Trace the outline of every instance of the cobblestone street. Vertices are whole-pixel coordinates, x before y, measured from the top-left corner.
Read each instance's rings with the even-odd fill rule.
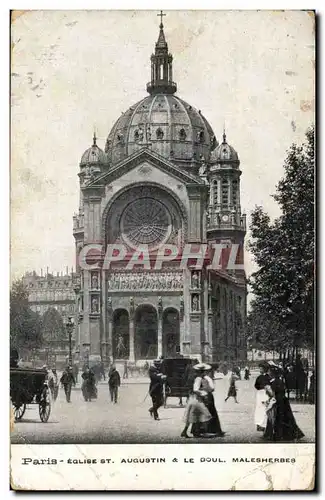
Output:
[[[37,405],[29,406],[21,422],[16,422],[11,437],[13,443],[130,443],[160,443],[194,442],[262,443],[261,434],[256,431],[254,424],[255,394],[254,384],[256,373],[249,381],[242,380],[237,383],[239,405],[231,397],[226,404],[224,400],[228,389],[228,378],[215,380],[215,401],[222,427],[227,434],[222,438],[184,440],[180,435],[183,425],[184,408],[180,407],[178,398],[170,398],[167,403],[167,408],[160,408],[160,421],[151,420],[148,409],[151,405],[151,400],[147,393],[149,384],[146,378],[130,378],[122,382],[118,404],[111,404],[107,381],[98,384],[98,399],[87,404],[83,399],[79,384],[72,390],[72,401],[69,405],[65,400],[64,391],[60,388],[58,399],[53,405],[49,423],[40,423]],[[292,401],[292,408],[297,422],[305,435],[301,442],[313,442],[315,438],[315,406],[307,404],[298,404]]]

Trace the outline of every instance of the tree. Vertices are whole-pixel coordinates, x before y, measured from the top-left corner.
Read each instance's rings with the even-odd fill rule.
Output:
[[[282,213],[280,217],[271,222],[270,218],[261,207],[256,207],[252,214],[251,231],[252,238],[249,244],[249,248],[253,254],[258,270],[251,276],[250,285],[255,297],[249,317],[250,328],[260,332],[259,336],[268,348],[272,345],[285,348],[289,345],[293,347],[313,347],[314,319],[314,196],[314,129],[310,128],[306,134],[306,142],[301,146],[292,145],[287,155],[284,166],[285,174],[278,184],[274,198],[280,206]]]
[[[58,341],[62,340],[66,338],[66,332],[63,321],[62,317],[56,309],[52,307],[47,310],[44,314],[42,320],[43,336],[46,341]]]
[[[28,291],[22,280],[18,280],[13,283],[10,294],[10,342],[12,348],[17,348],[18,352],[20,348],[27,348],[29,349],[40,346],[42,342],[41,327],[41,320],[38,314],[31,310],[28,303]]]

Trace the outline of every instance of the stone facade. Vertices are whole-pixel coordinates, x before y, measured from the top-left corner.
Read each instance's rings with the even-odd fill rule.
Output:
[[[55,309],[59,313],[65,323],[69,316],[74,316],[75,312],[75,301],[76,303],[75,293],[73,287],[73,273],[56,273],[56,275],[50,274],[47,273],[45,276],[39,275],[35,272],[27,272],[23,278],[23,282],[27,288],[29,296],[28,297],[29,305],[32,310],[42,316],[51,308]]]
[[[78,277],[74,284],[78,303],[77,349],[83,359],[90,354],[100,354],[104,361],[114,358],[134,361],[181,354],[211,361],[246,359],[245,329],[246,321],[246,283],[244,270],[209,269],[207,260],[199,270],[193,255],[184,268],[179,264],[189,243],[193,252],[201,245],[207,245],[209,250],[215,242],[223,244],[222,259],[227,258],[232,242],[240,246],[236,264],[243,264],[246,221],[240,207],[240,175],[238,154],[227,144],[225,133],[220,146],[202,113],[175,96],[176,85],[172,80],[172,61],[161,24],[155,51],[151,58],[152,74],[147,88],[150,95],[132,107],[118,119],[106,141],[105,151],[99,148],[95,137],[92,145],[83,155],[80,164],[80,198],[79,211],[73,218],[73,231],[76,247],[76,261]],[[178,250],[178,255],[155,266],[161,257],[160,250],[165,245],[174,245]],[[107,265],[106,251],[112,245],[123,248],[126,254]],[[149,248],[150,259],[132,268],[133,256],[143,247]],[[83,262],[79,256],[90,246],[98,245],[99,253],[92,250]]]

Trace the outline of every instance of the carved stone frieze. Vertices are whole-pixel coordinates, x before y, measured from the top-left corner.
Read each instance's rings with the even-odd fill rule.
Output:
[[[107,282],[107,289],[110,290],[147,290],[151,291],[166,290],[183,290],[183,274],[179,272],[163,272],[159,273],[141,272],[114,272],[109,274]]]

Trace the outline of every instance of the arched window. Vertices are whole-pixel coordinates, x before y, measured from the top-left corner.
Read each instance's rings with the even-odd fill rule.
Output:
[[[228,204],[228,199],[229,201],[228,194],[228,181],[227,179],[223,179],[222,182],[222,205],[227,206]]]
[[[164,136],[164,133],[162,129],[160,128],[159,127],[156,131],[156,137],[158,140],[162,140]]]
[[[199,132],[198,138],[200,143],[204,143],[205,138],[204,133],[202,130],[201,132]]]
[[[185,141],[186,139],[186,133],[184,128],[182,128],[181,130],[180,128],[179,134],[179,138],[181,141]]]

